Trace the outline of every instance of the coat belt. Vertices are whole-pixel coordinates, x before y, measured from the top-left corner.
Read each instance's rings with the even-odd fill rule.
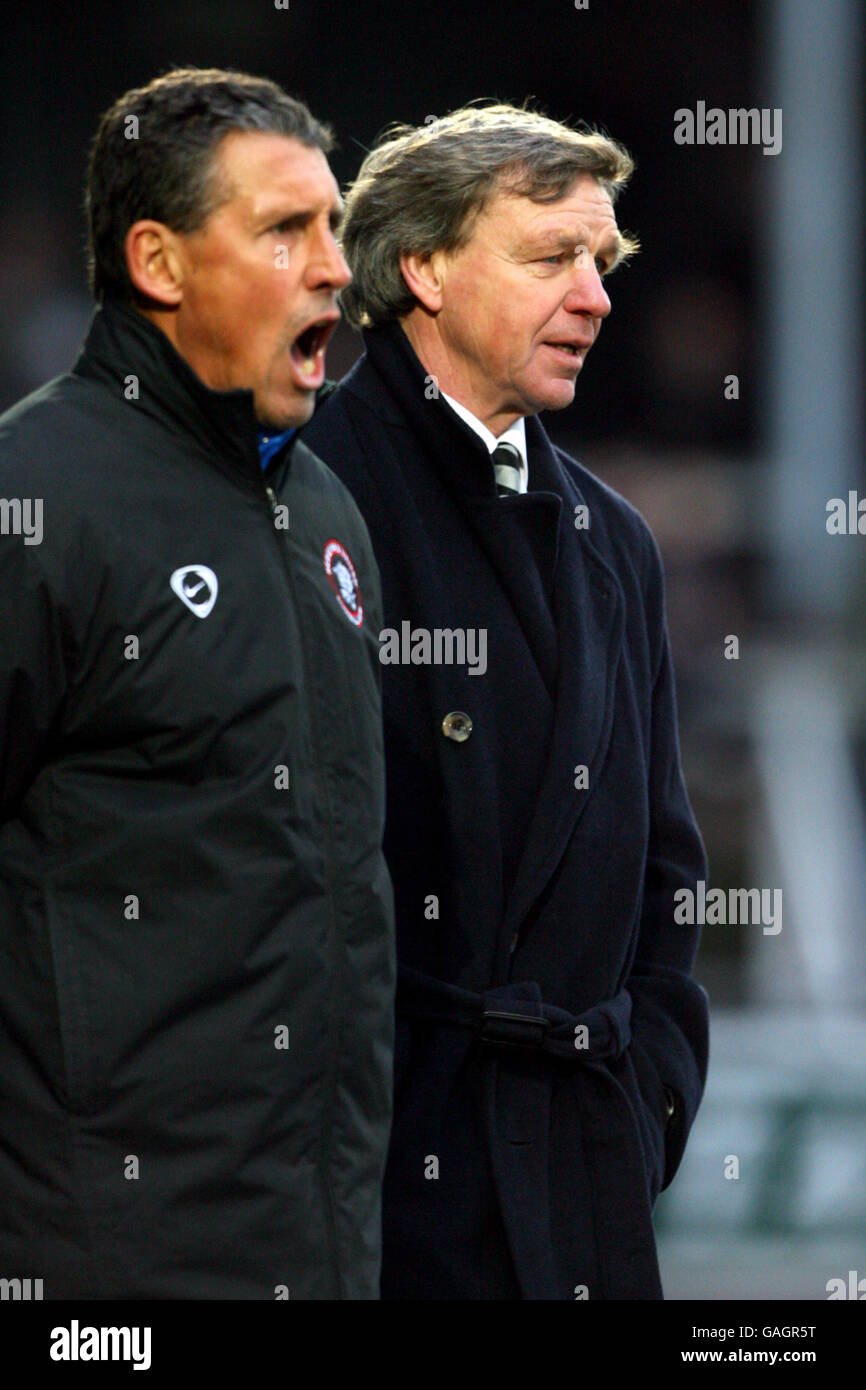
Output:
[[[550,1200],[550,1135],[552,1072],[535,1073],[506,1065],[509,1056],[546,1054],[584,1067],[587,1083],[580,1096],[580,1121],[590,1190],[575,1191],[575,1202],[591,1201],[598,1232],[599,1282],[588,1290],[589,1299],[657,1299],[662,1297],[649,1200],[640,1205],[638,1194],[647,1183],[646,1163],[629,1096],[605,1063],[622,1055],[631,1040],[631,994],[624,988],[608,1000],[577,1014],[544,1002],[536,982],[511,982],[478,992],[444,982],[400,964],[396,1005],[398,1014],[463,1029],[480,1044],[489,1061],[483,1081],[485,1127],[500,1208],[521,1292],[526,1299],[571,1299],[582,1282],[581,1270],[564,1267],[554,1254]]]
[[[436,979],[401,964],[397,992],[397,1011],[410,1017],[467,1028],[486,1046],[537,1050],[579,1064],[591,1064],[620,1056],[630,1041],[631,994],[624,988],[609,1000],[576,1015],[542,1000],[540,986],[533,982],[512,982],[477,993]]]

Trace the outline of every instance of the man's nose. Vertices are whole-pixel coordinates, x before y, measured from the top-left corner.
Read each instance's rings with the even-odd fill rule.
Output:
[[[351,272],[341,252],[333,233],[329,229],[316,238],[311,250],[307,265],[306,280],[308,288],[313,289],[327,287],[338,290],[348,285],[352,278]]]
[[[611,302],[606,292],[597,266],[592,258],[578,256],[575,260],[575,265],[572,282],[564,304],[566,311],[574,313],[582,313],[595,318],[605,318],[611,310]]]

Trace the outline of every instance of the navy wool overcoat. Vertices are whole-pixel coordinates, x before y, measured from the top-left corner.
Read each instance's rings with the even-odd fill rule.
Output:
[[[662,1294],[652,1221],[653,1203],[676,1171],[704,1088],[708,1053],[708,997],[691,976],[699,932],[674,920],[674,893],[707,876],[704,849],[683,784],[660,555],[646,524],[629,503],[552,444],[537,418],[526,419],[530,491],[511,498],[498,497],[487,448],[439,394],[397,323],[365,333],[366,354],[318,409],[303,437],[350,488],[368,525],[383,581],[385,628],[381,640],[387,781],[386,854],[396,893],[399,971],[394,1121],[384,1191],[383,1297],[393,1299],[658,1299]]]

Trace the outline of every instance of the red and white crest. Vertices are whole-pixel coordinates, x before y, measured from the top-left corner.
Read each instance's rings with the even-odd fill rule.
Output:
[[[354,565],[348,553],[341,543],[331,538],[326,545],[323,554],[325,573],[341,607],[346,615],[353,624],[360,627],[363,622],[363,608],[358,580]]]

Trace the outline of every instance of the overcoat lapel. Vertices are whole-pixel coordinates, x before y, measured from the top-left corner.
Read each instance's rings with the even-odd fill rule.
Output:
[[[564,498],[560,521],[560,558],[553,601],[559,651],[553,734],[539,795],[506,909],[497,952],[497,978],[505,978],[515,937],[532,906],[553,875],[598,780],[598,773],[606,754],[612,728],[615,681],[624,629],[624,601],[619,581],[591,543],[591,528],[576,530],[573,524],[575,506],[584,503],[580,492],[561,467],[541,425],[534,418],[526,421],[531,473],[540,486],[556,491]],[[582,764],[589,770],[586,779],[576,779],[575,769]],[[575,780],[586,780],[586,787],[575,787]]]
[[[556,680],[557,643],[551,605],[559,547],[561,500],[555,490],[533,486],[532,493],[505,501],[497,496],[489,453],[477,435],[438,397],[429,398],[429,380],[401,328],[394,324],[365,334],[368,358],[398,405],[404,434],[413,456],[427,460],[431,490],[459,511],[466,526],[484,552],[523,631],[529,651],[533,654],[552,701]]]
[[[529,651],[534,657],[552,702],[556,689],[557,641],[551,604],[558,553],[561,498],[551,493],[534,492],[512,499],[484,496],[461,496],[460,504],[468,525],[483,550],[522,629]],[[500,670],[507,689],[507,671]]]

